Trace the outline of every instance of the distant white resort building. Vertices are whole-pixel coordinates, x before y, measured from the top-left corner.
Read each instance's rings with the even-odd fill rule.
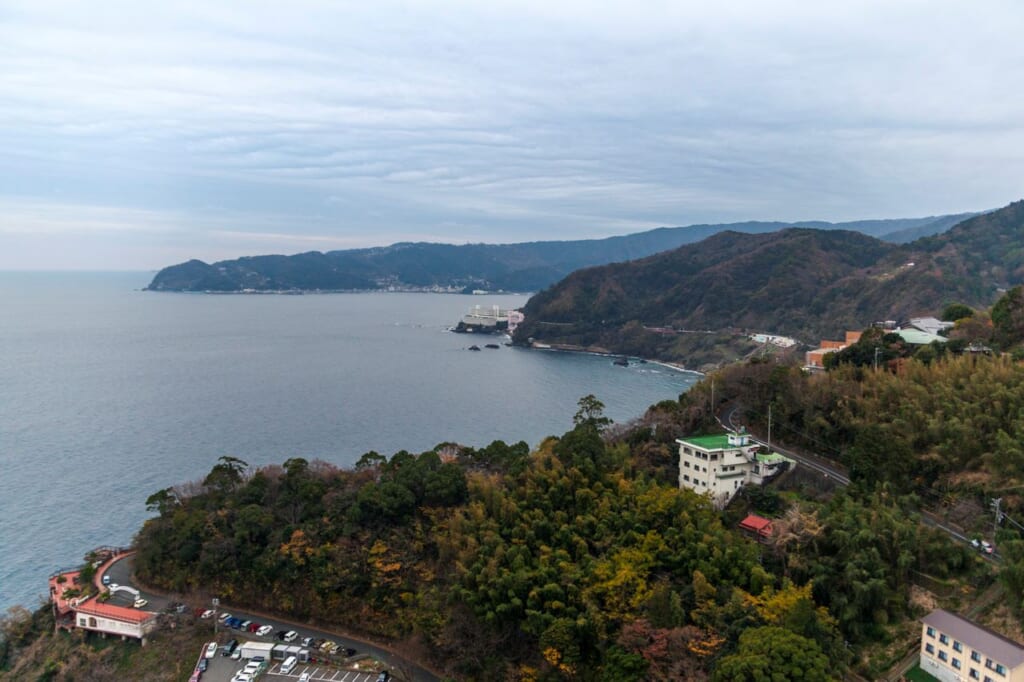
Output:
[[[957,615],[941,609],[936,609],[923,619],[920,650],[920,668],[943,682],[956,682],[974,680],[981,682],[1024,682],[1024,646]]]
[[[716,507],[723,508],[743,485],[751,484],[760,485],[796,462],[775,452],[762,453],[760,445],[751,442],[747,432],[709,435],[678,439],[680,459],[679,486],[701,493],[708,493]]]
[[[794,346],[798,343],[795,339],[788,337],[777,335],[761,333],[755,333],[750,335],[751,340],[757,343],[764,344],[771,344],[783,348],[789,348]]]
[[[494,333],[505,333],[512,334],[518,325],[522,323],[524,319],[523,312],[516,310],[504,310],[497,306],[487,306],[474,305],[461,319],[458,331]]]

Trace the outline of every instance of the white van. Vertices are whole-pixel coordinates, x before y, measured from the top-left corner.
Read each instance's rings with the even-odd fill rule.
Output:
[[[292,655],[285,659],[281,666],[280,671],[281,674],[289,674],[295,667],[297,663],[297,657]]]

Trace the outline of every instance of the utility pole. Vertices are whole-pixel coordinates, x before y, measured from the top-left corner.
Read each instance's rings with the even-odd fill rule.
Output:
[[[881,348],[877,346],[876,347],[874,351],[874,369],[877,370],[878,368],[878,360]]]
[[[767,446],[770,452],[771,448],[771,442],[772,420],[772,406],[769,402],[768,411],[768,429]]]
[[[1000,519],[1001,521],[1001,498],[994,498],[991,503],[991,506],[994,512],[994,516],[993,539],[995,538],[995,535],[998,530]]]

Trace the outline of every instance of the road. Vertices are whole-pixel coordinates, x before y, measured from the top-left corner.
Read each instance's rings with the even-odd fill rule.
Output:
[[[771,445],[771,449],[797,461],[802,465],[812,470],[819,472],[842,486],[850,485],[850,480],[843,467],[823,457],[800,453],[781,447],[777,443]],[[721,416],[716,415],[716,418],[721,425],[728,430],[736,431],[740,428],[735,422],[735,414],[738,408],[734,404],[724,411]],[[767,442],[757,438],[753,434],[749,434],[751,440],[759,444],[767,446]]]
[[[218,608],[218,615],[228,611],[233,615],[272,626],[275,632],[283,630],[295,630],[299,636],[292,644],[297,644],[304,637],[331,639],[342,646],[356,649],[357,654],[368,654],[381,661],[391,671],[402,674],[408,682],[440,682],[440,678],[432,672],[393,652],[371,643],[340,635],[335,632],[316,629],[306,625],[231,607],[222,602]],[[144,610],[158,612],[166,609],[170,601],[165,597],[133,585],[132,555],[111,564],[105,573],[111,576],[111,583],[135,587],[149,603]],[[246,640],[278,643],[272,634],[262,637],[250,632],[243,633],[223,627],[219,622],[216,627],[219,633],[225,632]],[[132,598],[123,591],[111,597],[111,603],[131,607]],[[201,605],[189,604],[190,609]]]

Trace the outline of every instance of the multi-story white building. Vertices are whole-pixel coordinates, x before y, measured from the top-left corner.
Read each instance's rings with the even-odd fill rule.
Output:
[[[920,654],[920,668],[943,682],[1024,682],[1024,646],[959,616],[938,608],[923,619]]]
[[[701,493],[709,493],[715,505],[720,508],[725,506],[744,484],[760,484],[785,469],[794,461],[775,452],[761,453],[759,444],[751,443],[748,433],[741,432],[716,435],[700,436],[678,439],[680,459],[679,485]]]

